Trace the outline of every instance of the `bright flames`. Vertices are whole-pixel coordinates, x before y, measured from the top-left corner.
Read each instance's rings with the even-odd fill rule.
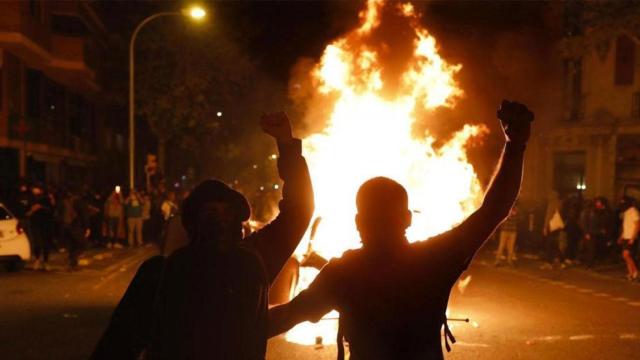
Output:
[[[369,0],[367,8],[360,14],[361,24],[359,28],[328,45],[313,72],[315,96],[321,98],[328,121],[324,130],[305,139],[304,150],[313,178],[317,215],[322,219],[311,245],[308,236],[296,252],[302,258],[310,248],[326,259],[341,256],[342,252],[361,246],[354,222],[356,191],[363,182],[375,176],[386,176],[403,184],[409,192],[410,206],[414,213],[413,224],[407,234],[411,241],[423,240],[448,229],[460,222],[479,206],[482,190],[473,168],[467,161],[465,146],[469,139],[486,131],[483,127],[466,125],[438,148],[434,146],[436,139],[427,132],[419,139],[411,134],[418,113],[427,118],[430,111],[439,107],[452,107],[462,94],[453,77],[461,69],[461,65],[450,65],[439,56],[436,41],[419,23],[419,17],[411,4],[385,3],[381,0]],[[335,342],[337,313],[332,313],[317,324],[300,324],[286,335],[288,341],[311,345],[321,336],[325,344]],[[317,273],[315,269],[302,267],[296,293],[307,287]],[[406,61],[399,65],[394,53],[394,40],[408,42]],[[385,37],[385,23],[388,19],[394,30],[402,32],[402,36]],[[386,69],[387,62],[395,62],[393,70]]]

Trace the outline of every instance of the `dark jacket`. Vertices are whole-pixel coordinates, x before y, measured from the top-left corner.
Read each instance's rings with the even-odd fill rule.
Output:
[[[162,257],[151,258],[143,264],[114,312],[110,323],[92,355],[92,359],[137,359],[143,349],[148,349],[147,358],[232,359],[263,359],[265,355],[268,288],[291,255],[308,227],[313,211],[313,196],[308,168],[301,154],[301,144],[298,139],[293,145],[279,146],[280,156],[278,163],[279,173],[284,182],[280,212],[276,219],[259,231],[251,235],[223,256],[192,244],[176,251],[164,261]]]

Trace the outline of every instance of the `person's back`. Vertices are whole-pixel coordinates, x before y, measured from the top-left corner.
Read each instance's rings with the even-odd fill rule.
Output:
[[[166,260],[159,263],[154,259],[144,263],[116,309],[108,327],[95,349],[92,359],[136,359],[143,349],[148,359],[264,359],[267,339],[267,304],[269,287],[291,255],[308,227],[313,211],[313,194],[308,169],[302,154],[301,141],[292,137],[289,122],[284,113],[264,116],[261,124],[265,132],[276,138],[280,156],[277,163],[283,185],[278,217],[262,228],[243,239],[243,223],[250,219],[250,207],[244,196],[218,180],[205,180],[196,187],[183,202],[180,219],[189,244],[174,251]],[[149,307],[140,308],[141,302]]]
[[[288,330],[296,324],[306,320],[317,321],[332,308],[340,312],[338,358],[345,357],[341,343],[342,335],[348,341],[352,359],[442,359],[440,330],[444,324],[446,346],[449,340],[455,341],[446,324],[446,309],[451,288],[460,275],[467,267],[475,254],[497,227],[509,214],[519,191],[522,174],[523,158],[533,115],[524,105],[504,101],[498,114],[507,138],[499,170],[496,174],[480,208],[452,230],[421,242],[411,244],[404,235],[412,220],[407,191],[402,185],[388,178],[378,177],[364,182],[357,192],[355,224],[362,242],[362,249],[347,252],[340,258],[329,262],[308,287],[287,304],[269,310],[269,335],[273,336]]]
[[[117,218],[121,217],[123,213],[122,204],[118,194],[114,192],[108,198],[106,202],[105,211],[106,216],[112,218]]]
[[[210,257],[214,250],[190,245],[174,252],[166,261],[162,291],[159,295],[164,303],[159,305],[160,311],[156,316],[158,335],[153,358],[170,359],[182,358],[199,359],[259,359],[265,352],[267,298],[269,285],[260,257],[250,246],[237,245],[223,255]]]
[[[394,254],[380,258],[367,254],[366,250],[361,249],[348,252],[340,259],[325,268],[331,272],[333,266],[340,276],[337,280],[337,309],[340,313],[340,325],[345,338],[350,346],[351,359],[382,359],[397,358],[410,359],[441,358],[440,330],[444,322],[449,292],[459,274],[460,267],[452,267],[440,258],[426,243],[408,245]]]

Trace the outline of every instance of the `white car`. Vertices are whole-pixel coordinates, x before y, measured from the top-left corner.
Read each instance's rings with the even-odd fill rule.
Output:
[[[20,270],[31,257],[31,249],[29,240],[25,232],[20,225],[17,218],[0,202],[0,263],[5,264],[10,271]]]

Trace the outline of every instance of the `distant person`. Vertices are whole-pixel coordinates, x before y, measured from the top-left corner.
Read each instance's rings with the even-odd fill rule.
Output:
[[[102,246],[103,245],[102,227],[104,215],[103,210],[103,202],[102,197],[99,193],[94,191],[87,194],[87,199],[85,200],[89,209],[89,219],[91,231],[90,238],[93,244],[97,246]]]
[[[122,246],[119,242],[124,212],[122,197],[118,186],[110,195],[105,202],[104,209],[104,213],[106,225],[107,243],[107,248],[122,248]]]
[[[151,242],[150,231],[151,207],[152,205],[150,195],[146,192],[142,192],[141,195],[143,203],[142,218],[142,228],[143,240],[146,244]]]
[[[581,193],[570,195],[563,203],[562,210],[565,226],[564,230],[566,235],[566,244],[563,251],[564,257],[564,265],[567,266],[573,265],[577,258],[578,247],[584,235],[583,230],[580,225],[580,218],[583,202]]]
[[[41,185],[37,184],[32,186],[31,190],[33,197],[30,208],[26,215],[30,218],[31,240],[34,251],[35,262],[33,266],[34,270],[49,270],[49,256],[53,246],[52,221],[53,223],[53,210],[49,198]]]
[[[564,260],[562,247],[565,246],[566,241],[565,222],[563,217],[562,202],[557,192],[553,191],[548,201],[543,230],[543,234],[545,246],[545,257],[547,261],[542,267],[544,269],[552,269],[555,265],[559,265]]]
[[[144,352],[145,359],[264,359],[267,339],[267,306],[269,287],[293,252],[307,229],[313,212],[313,196],[308,168],[301,154],[301,141],[292,137],[290,124],[284,112],[263,116],[261,124],[264,131],[276,139],[280,154],[278,169],[284,183],[279,216],[262,229],[242,239],[242,223],[250,218],[250,207],[244,196],[218,180],[207,180],[199,184],[184,201],[181,220],[189,239],[189,244],[176,250],[164,260],[161,256],[154,257],[143,263],[113,314],[110,324],[95,350],[92,359],[136,359]]]
[[[143,208],[144,206],[143,199],[135,189],[132,189],[125,203],[125,212],[127,221],[128,239],[128,247],[143,246],[142,230],[143,224]]]
[[[639,229],[640,213],[636,207],[632,198],[625,196],[620,200],[620,209],[622,213],[622,230],[618,242],[622,248],[622,255],[627,267],[627,279],[630,281],[634,281],[638,279],[638,270],[634,259],[637,249],[637,241]]]
[[[162,203],[161,208],[162,215],[165,222],[167,221],[178,213],[178,206],[176,202],[176,193],[172,191],[168,191],[166,197]]]
[[[600,261],[604,259],[606,252],[607,243],[612,234],[612,215],[607,202],[606,198],[600,197],[596,197],[593,201],[585,206],[582,217],[582,227],[585,233],[584,242],[584,257],[587,268],[592,268]]]
[[[514,207],[505,221],[501,225],[499,231],[499,244],[496,255],[495,266],[499,266],[501,263],[503,255],[506,251],[507,264],[512,267],[515,263],[516,258],[515,251],[515,245],[517,237],[517,227],[516,208]]]
[[[61,200],[62,217],[61,231],[64,242],[65,241],[68,251],[68,271],[74,271],[78,269],[78,257],[85,241],[91,235],[90,212],[88,204],[80,197],[71,192],[66,192]]]
[[[31,208],[33,201],[33,197],[27,184],[23,182],[21,182],[18,187],[17,191],[12,198],[12,204],[11,209],[18,220],[20,225],[26,233],[28,238],[32,240],[30,221],[29,217],[27,214]]]
[[[440,333],[444,324],[446,346],[449,350],[449,340],[455,341],[446,323],[446,311],[450,290],[475,254],[497,227],[509,214],[519,192],[522,175],[523,159],[533,114],[523,105],[504,100],[498,114],[507,139],[498,170],[479,209],[454,229],[425,241],[411,244],[404,235],[411,222],[411,212],[408,208],[408,195],[404,187],[391,179],[379,177],[368,180],[359,189],[356,196],[357,214],[354,221],[362,239],[362,248],[345,252],[341,258],[331,260],[321,271],[309,287],[287,304],[272,308],[269,313],[269,334],[273,336],[288,330],[301,321],[317,321],[332,309],[340,312],[338,336],[338,358],[344,358],[343,337],[348,341],[352,359],[443,359]]]

